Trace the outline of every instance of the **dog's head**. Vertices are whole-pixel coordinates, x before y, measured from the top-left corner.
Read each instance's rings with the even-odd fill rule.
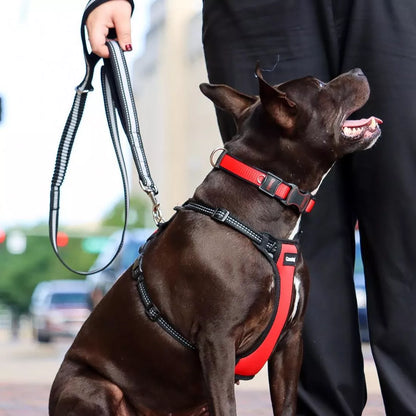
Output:
[[[361,69],[355,69],[341,75],[326,84],[312,76],[286,82],[277,86],[272,86],[264,80],[261,72],[257,67],[256,72],[259,84],[259,96],[249,96],[224,85],[201,84],[201,91],[213,101],[216,106],[231,113],[235,120],[238,130],[237,135],[228,143],[229,150],[238,157],[242,148],[250,150],[249,154],[244,154],[246,161],[253,163],[266,163],[262,167],[277,174],[288,175],[285,179],[301,186],[306,190],[316,185],[337,159],[349,153],[370,148],[380,135],[379,125],[382,121],[374,117],[358,120],[347,120],[352,113],[360,108],[367,102],[370,92],[368,82]]]

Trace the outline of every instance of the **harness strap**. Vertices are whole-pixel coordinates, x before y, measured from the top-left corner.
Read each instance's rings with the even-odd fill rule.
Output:
[[[220,208],[216,209],[192,202],[187,202],[182,207],[189,209],[208,215],[215,220],[228,225],[251,239],[259,249],[273,259],[275,272],[276,295],[277,301],[269,324],[256,344],[247,352],[237,357],[237,363],[235,369],[235,374],[237,379],[249,379],[259,372],[270,356],[279,338],[287,319],[291,302],[295,267],[297,263],[298,251],[296,242],[290,241],[280,241],[265,232],[261,234],[254,231],[231,215],[228,210]]]
[[[274,257],[279,248],[279,242],[270,235],[266,233],[257,233],[236,218],[232,216],[228,210],[221,208],[217,208],[217,209],[193,202],[188,202],[183,205],[183,208],[192,210],[209,216],[216,221],[223,223],[233,228],[244,235],[249,238],[258,246],[264,247],[264,248],[269,256]],[[178,210],[179,206],[174,209]]]
[[[295,268],[298,254],[298,250],[296,245],[292,243],[283,243],[276,264],[280,279],[280,291],[277,295],[277,310],[270,323],[271,323],[262,336],[256,346],[241,356],[237,357],[238,360],[235,369],[236,377],[240,379],[250,379],[260,371],[271,355],[277,343],[288,317],[290,307],[292,298]]]
[[[208,216],[217,221],[225,224],[236,230],[252,240],[256,247],[263,253],[273,266],[276,291],[276,301],[270,322],[253,347],[248,351],[236,357],[236,363],[235,373],[236,379],[251,379],[262,368],[269,358],[279,338],[287,319],[292,297],[292,292],[295,267],[297,263],[298,250],[296,241],[278,240],[266,233],[258,233],[253,230],[231,215],[228,210],[220,208],[216,209],[200,204],[192,202],[187,202],[181,207],[176,207],[175,210],[184,209],[189,209]],[[141,251],[140,255],[133,265],[133,277],[137,282],[137,288],[147,316],[151,321],[155,322],[171,336],[184,346],[195,351],[196,346],[189,341],[173,327],[161,314],[159,310],[152,301],[146,288],[141,264],[146,244]]]
[[[309,213],[312,209],[315,203],[313,196],[308,192],[301,191],[295,184],[289,183],[271,173],[248,165],[227,153],[225,148],[214,165],[215,168],[223,170],[232,174],[237,177],[257,186],[259,190],[274,198],[278,199],[282,203],[287,206],[292,206],[297,208],[300,213],[306,212]]]
[[[136,261],[133,266],[133,277],[137,282],[137,288],[142,302],[145,308],[145,312],[148,318],[153,322],[155,322],[172,337],[177,341],[187,348],[192,350],[196,350],[196,346],[190,342],[167,321],[161,314],[159,310],[152,301],[148,292],[144,281],[144,277],[141,266],[142,258],[142,254]]]

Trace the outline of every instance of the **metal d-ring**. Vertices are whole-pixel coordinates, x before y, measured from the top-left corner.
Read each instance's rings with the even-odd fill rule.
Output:
[[[226,152],[226,149],[223,147],[219,147],[215,149],[211,152],[210,159],[210,164],[215,168],[217,164],[217,161],[214,161],[214,158],[217,152],[218,153],[220,151],[222,152]]]

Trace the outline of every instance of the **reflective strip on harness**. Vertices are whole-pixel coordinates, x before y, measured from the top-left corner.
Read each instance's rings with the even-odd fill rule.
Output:
[[[276,294],[278,302],[278,308],[271,327],[263,342],[252,352],[238,360],[235,369],[236,378],[251,378],[259,372],[268,360],[278,340],[284,326],[287,320],[292,297],[294,274],[298,251],[296,245],[292,244],[283,243],[280,255],[276,263],[280,278],[280,294]]]

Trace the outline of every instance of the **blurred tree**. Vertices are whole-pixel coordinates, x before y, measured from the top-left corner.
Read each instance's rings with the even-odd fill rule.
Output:
[[[0,283],[0,301],[19,313],[23,313],[27,312],[30,302],[31,295],[36,285],[41,281],[59,279],[74,279],[83,277],[71,273],[64,268],[54,254],[51,248],[47,232],[47,225],[30,229],[22,230],[27,236],[27,244],[25,252],[17,255],[9,253],[6,246],[3,243],[0,247],[0,264],[2,265]],[[80,269],[87,270],[93,262],[96,256],[85,252],[81,248],[81,244],[82,238],[69,236],[68,246],[60,249],[63,256],[70,264],[74,264]]]
[[[48,236],[48,227],[45,223],[31,228],[21,230],[27,237],[25,253],[19,254],[11,254],[7,249],[7,244],[0,244],[0,263],[2,267],[0,273],[0,303],[4,303],[10,308],[20,314],[28,311],[33,290],[38,283],[45,280],[85,278],[69,271],[59,262],[52,250]],[[84,239],[92,236],[79,232],[75,236],[68,230],[68,243],[59,250],[65,261],[79,270],[88,270],[94,262],[97,255],[83,250],[82,243]],[[132,197],[130,201],[129,220],[128,224],[129,228],[154,227],[150,202],[140,197]],[[124,200],[120,200],[105,216],[100,224],[104,227],[98,230],[98,235],[105,236],[122,227],[124,222]],[[11,230],[6,230],[8,234]]]
[[[150,200],[144,198],[140,196],[130,196],[130,202],[128,224],[129,228],[142,228],[153,227],[154,225],[152,217]],[[124,199],[122,199],[105,215],[101,225],[120,228],[124,225]]]

